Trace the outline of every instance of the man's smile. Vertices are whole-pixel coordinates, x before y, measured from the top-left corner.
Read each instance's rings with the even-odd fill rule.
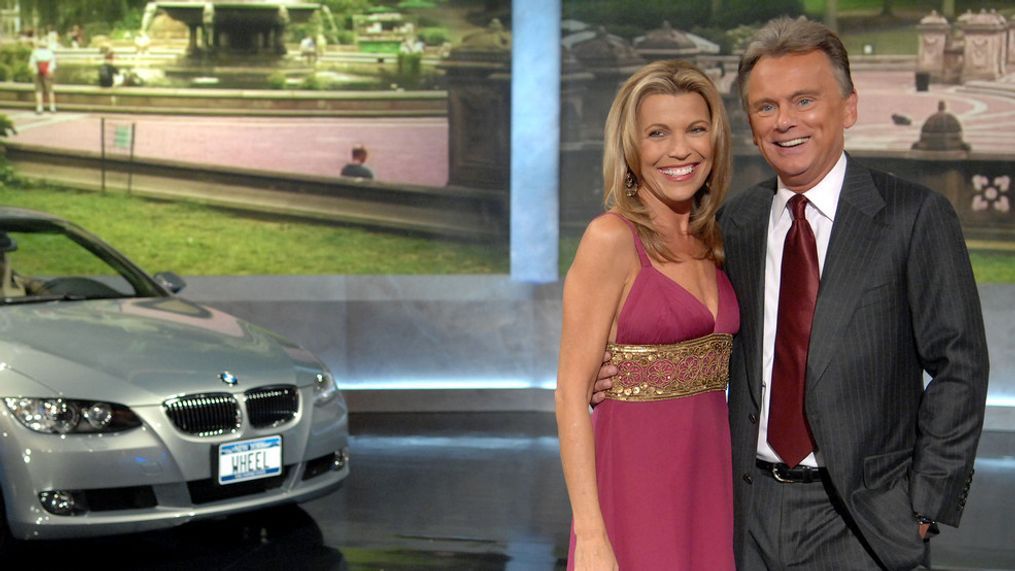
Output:
[[[784,141],[774,141],[773,143],[777,146],[783,148],[791,148],[796,147],[803,144],[808,141],[811,137],[800,137]]]

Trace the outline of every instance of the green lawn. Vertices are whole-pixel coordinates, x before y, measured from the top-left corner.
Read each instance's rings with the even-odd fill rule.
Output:
[[[891,0],[891,16],[882,15],[882,9],[885,3],[880,0],[837,0],[837,19],[842,40],[850,55],[863,55],[863,46],[870,45],[874,47],[874,53],[881,55],[916,55],[918,47],[918,32],[915,25],[933,10],[941,11],[941,0]],[[1009,16],[1015,13],[1015,0],[956,0],[956,14],[963,14],[966,10],[995,9]],[[804,12],[812,18],[823,21],[826,0],[803,0]],[[955,17],[949,19],[954,23]]]
[[[942,0],[891,0],[890,4],[893,13],[899,16],[910,17],[914,16],[921,17],[936,9],[940,13],[942,9]],[[840,17],[848,17],[858,15],[875,15],[880,14],[885,3],[883,0],[837,0],[837,9]],[[1011,0],[955,0],[956,15],[961,14],[968,10],[978,11],[982,9],[995,9],[1001,12],[1006,12],[1012,9],[1015,5]],[[827,0],[803,0],[804,12],[811,15],[823,15]]]
[[[886,29],[857,32],[851,32],[843,34],[842,39],[843,43],[851,57],[865,54],[863,47],[867,45],[872,46],[874,55],[916,55],[918,50],[918,35],[915,29],[910,26],[902,29]]]
[[[970,256],[975,276],[978,283],[1015,283],[1015,251],[982,251],[972,250]]]
[[[22,190],[0,188],[0,204],[42,210],[70,219],[103,238],[150,272],[169,270],[185,275],[278,275],[383,274],[486,274],[510,272],[507,247],[424,238],[287,219],[252,218],[246,215],[197,204],[160,202],[119,194],[104,194],[45,188]],[[1015,251],[973,250],[970,255],[978,283],[1015,283]],[[581,236],[563,236],[559,244],[560,276],[566,275]]]
[[[274,275],[385,274],[477,274],[506,273],[510,270],[507,247],[418,237],[288,219],[260,218],[201,205],[182,202],[160,202],[114,193],[104,194],[47,188],[19,189],[0,188],[0,204],[41,210],[69,219],[101,237],[150,272],[170,270],[182,275]]]

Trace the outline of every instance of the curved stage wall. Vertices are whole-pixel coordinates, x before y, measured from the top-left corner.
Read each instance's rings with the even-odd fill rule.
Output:
[[[552,410],[561,319],[561,282],[537,285],[512,281],[509,276],[318,276],[190,277],[182,296],[211,305],[277,331],[317,353],[332,370],[349,399],[352,411],[493,410]],[[983,284],[980,288],[991,358],[991,373],[986,430],[1015,431],[1015,309],[1010,302],[1015,298],[1014,284]]]

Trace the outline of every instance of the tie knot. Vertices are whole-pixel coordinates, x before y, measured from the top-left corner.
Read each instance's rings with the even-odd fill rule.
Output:
[[[807,199],[801,194],[797,194],[790,199],[788,203],[794,220],[805,220],[805,214],[806,206],[808,203]]]

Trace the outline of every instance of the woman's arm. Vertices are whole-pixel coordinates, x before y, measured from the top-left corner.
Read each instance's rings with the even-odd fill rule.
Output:
[[[595,469],[595,453],[592,428],[588,405],[593,383],[623,295],[639,269],[630,229],[615,216],[604,216],[593,221],[580,242],[576,256],[565,280],[563,298],[563,321],[555,403],[563,469],[572,508],[577,542],[576,558],[580,564],[587,556],[587,561],[615,562],[608,541],[598,499]]]

